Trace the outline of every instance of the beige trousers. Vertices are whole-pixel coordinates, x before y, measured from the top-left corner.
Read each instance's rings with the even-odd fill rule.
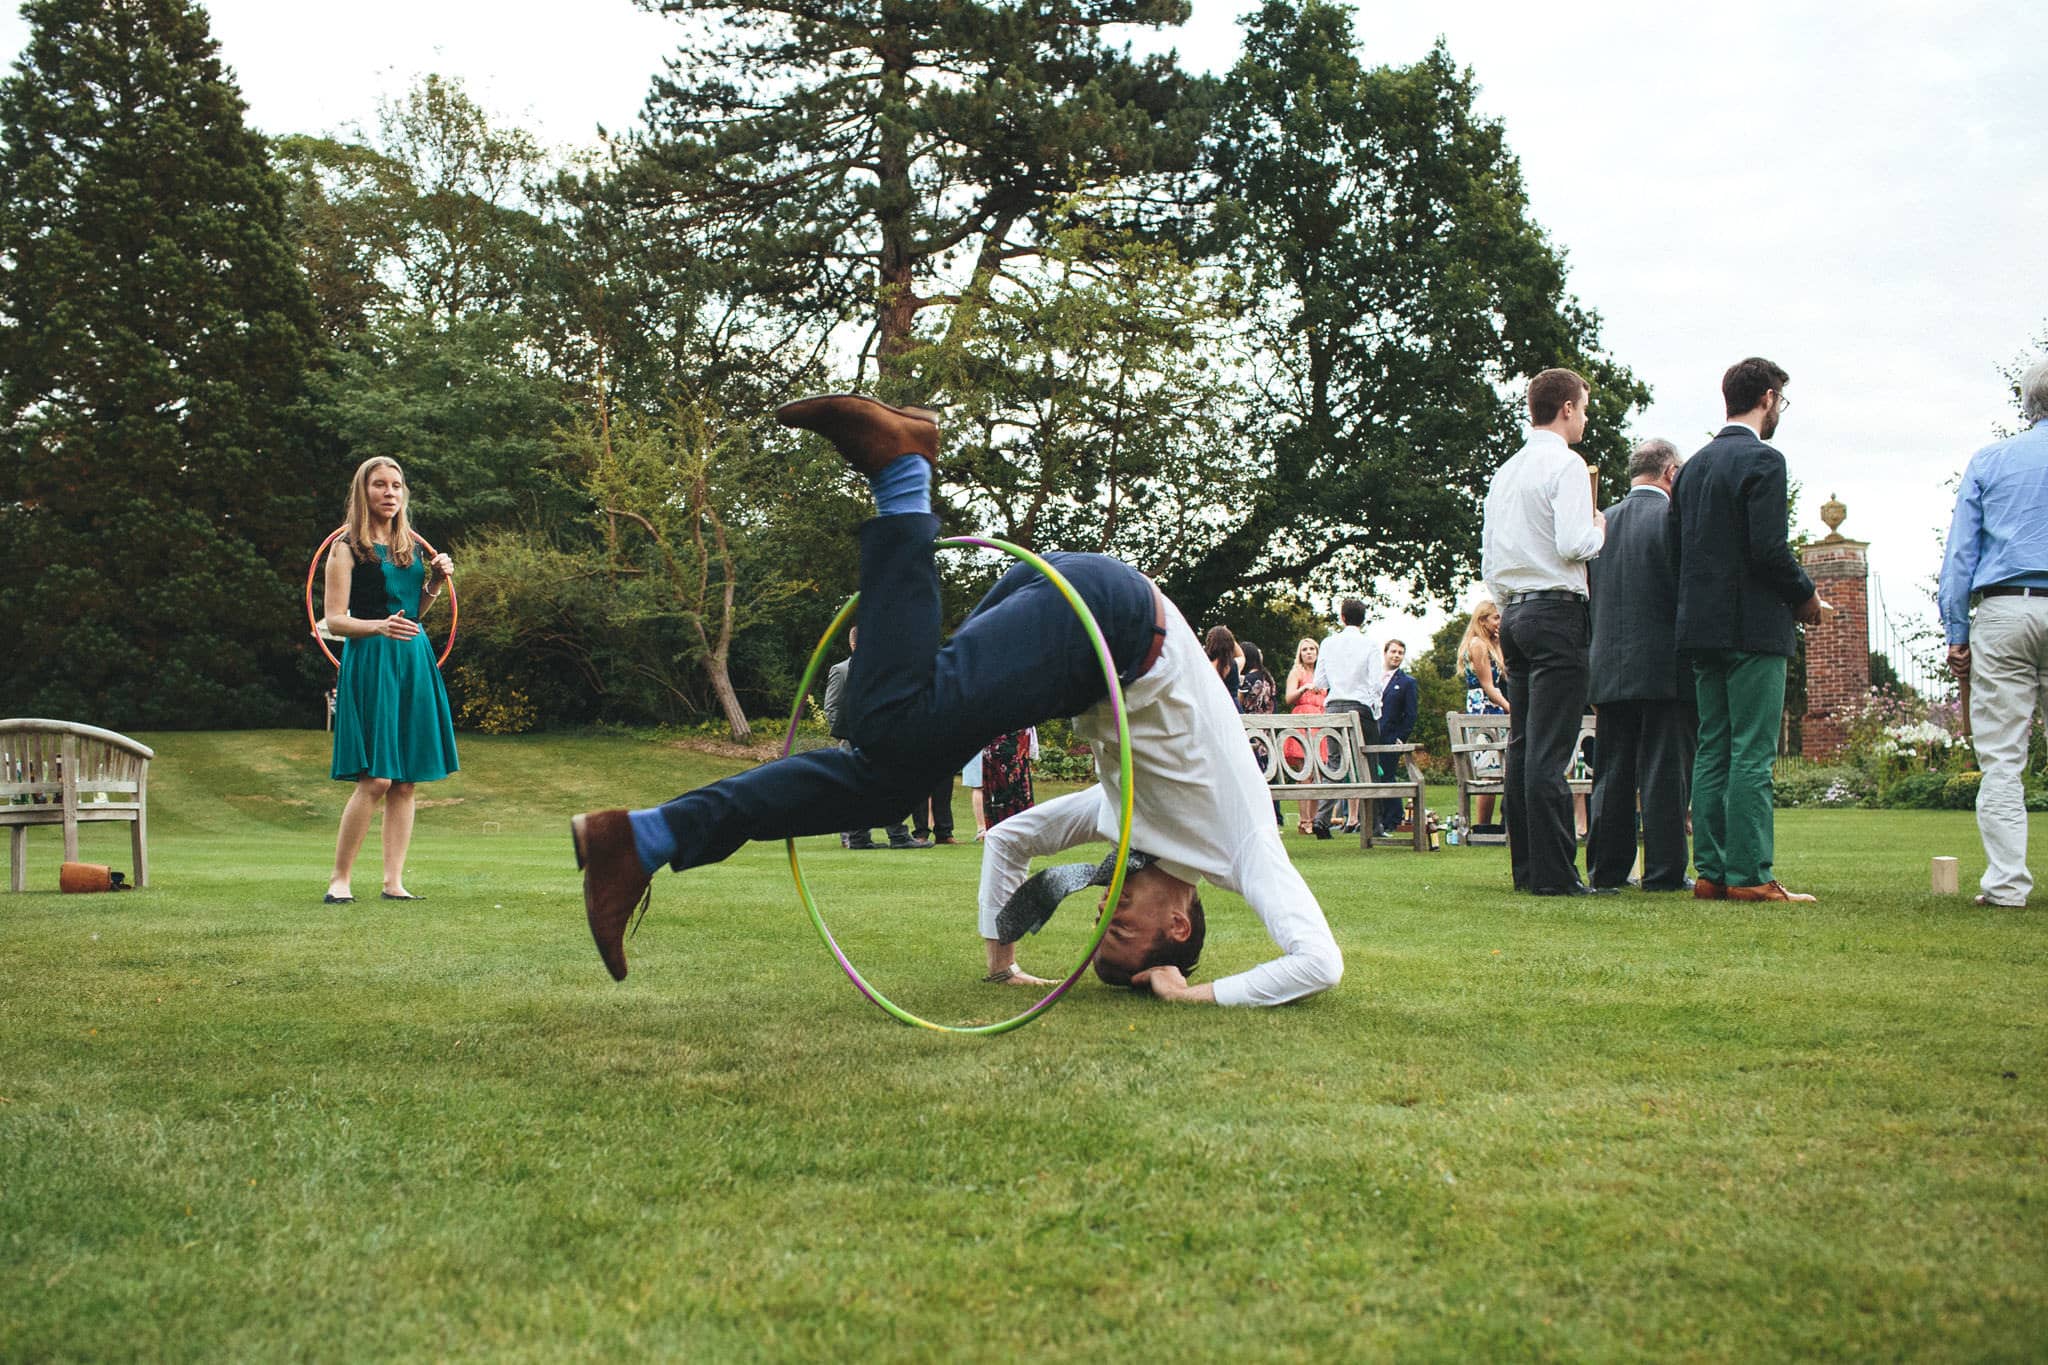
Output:
[[[2036,709],[2048,711],[2048,597],[1987,597],[1980,602],[1971,631],[1972,729],[1982,777],[1975,810],[1988,865],[1979,886],[1988,902],[2018,907],[2027,903],[2033,882],[2027,864],[2027,824],[2022,779]]]

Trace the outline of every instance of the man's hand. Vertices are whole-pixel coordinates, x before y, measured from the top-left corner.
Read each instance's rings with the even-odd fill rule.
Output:
[[[1149,990],[1159,999],[1199,1003],[1215,1003],[1214,986],[1208,982],[1194,987],[1188,983],[1181,969],[1171,964],[1162,964],[1138,973],[1131,978],[1132,987]]]
[[[1191,990],[1181,969],[1170,964],[1163,964],[1135,974],[1131,979],[1132,986],[1149,990],[1159,998],[1169,1000],[1179,998]]]
[[[1949,645],[1947,649],[1947,665],[1953,676],[1960,680],[1966,680],[1970,677],[1972,656],[1970,644],[1966,643]]]
[[[1595,528],[1604,535],[1607,524],[1607,520],[1602,512],[1595,508],[1593,519]]]
[[[1817,591],[1794,611],[1798,621],[1809,626],[1820,624],[1825,618],[1834,614],[1834,607],[1825,601]]]

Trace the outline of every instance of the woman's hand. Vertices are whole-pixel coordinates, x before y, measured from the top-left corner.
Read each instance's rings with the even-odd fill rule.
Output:
[[[443,579],[452,580],[452,560],[447,553],[443,552],[436,555],[431,561],[431,565],[436,575]]]
[[[419,624],[401,614],[395,614],[384,618],[377,622],[374,633],[398,640],[408,640],[420,634],[421,630]]]

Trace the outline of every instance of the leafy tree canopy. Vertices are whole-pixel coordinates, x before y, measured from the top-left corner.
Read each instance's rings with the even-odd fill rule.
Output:
[[[1626,455],[1620,420],[1649,393],[1599,349],[1597,318],[1565,293],[1563,260],[1529,216],[1519,171],[1499,124],[1474,112],[1475,83],[1440,47],[1414,66],[1370,68],[1358,59],[1350,10],[1319,0],[1272,0],[1248,22],[1245,53],[1225,82],[1208,154],[1219,191],[1212,246],[1242,275],[1256,391],[1243,436],[1264,458],[1264,476],[1228,537],[1174,580],[1197,603],[1249,586],[1287,582],[1368,592],[1383,578],[1421,595],[1448,598],[1475,558],[1481,502],[1491,473],[1520,443],[1522,382],[1548,365],[1573,365],[1594,385],[1594,421],[1585,451],[1619,482]]]
[[[284,228],[283,189],[221,63],[201,10],[184,0],[35,0],[24,7],[30,42],[0,94],[0,462],[0,619],[42,626],[21,631],[0,667],[0,691],[20,705],[70,711],[107,725],[247,723],[271,718],[296,674],[290,583],[311,522],[311,491],[331,472],[311,438],[304,400],[304,373],[317,343],[315,313]]]

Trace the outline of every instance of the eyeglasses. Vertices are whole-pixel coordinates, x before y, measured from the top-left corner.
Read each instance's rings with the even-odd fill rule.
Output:
[[[1780,412],[1789,409],[1790,403],[1789,397],[1781,390],[1775,390],[1778,402],[1777,407]]]

